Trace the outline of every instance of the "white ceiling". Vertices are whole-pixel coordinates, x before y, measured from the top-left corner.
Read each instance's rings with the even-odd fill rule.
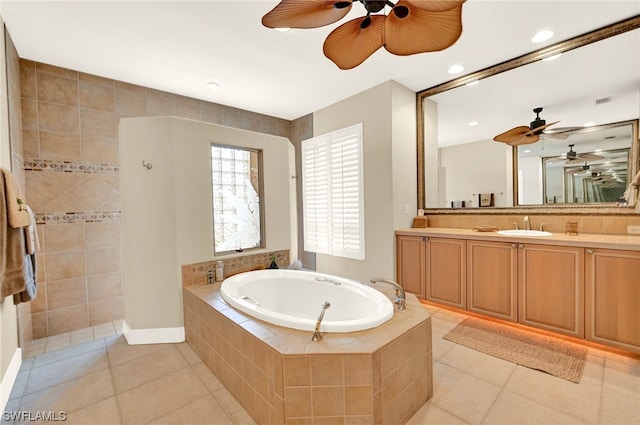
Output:
[[[452,79],[446,70],[453,64],[463,64],[466,74],[614,22],[640,14],[640,2],[636,0],[616,1],[612,0],[592,1],[565,0],[547,1],[502,1],[468,0],[463,7],[463,34],[457,43],[445,51],[404,57],[394,56],[381,49],[356,69],[341,71],[321,53],[323,40],[338,24],[363,14],[363,7],[356,3],[347,18],[336,24],[322,28],[279,33],[261,26],[261,17],[277,4],[278,0],[250,1],[246,0],[172,1],[60,1],[0,0],[0,11],[18,51],[20,57],[286,119],[295,119],[389,80],[394,80],[416,92]],[[503,90],[511,109],[524,110],[524,122],[512,118],[503,120],[501,131],[531,121],[533,104],[528,98],[521,106],[518,102],[531,88],[522,83],[515,91]],[[552,29],[556,36],[541,45],[533,45],[529,40],[535,32],[545,28]],[[223,87],[213,92],[204,85],[209,81],[218,81]]]

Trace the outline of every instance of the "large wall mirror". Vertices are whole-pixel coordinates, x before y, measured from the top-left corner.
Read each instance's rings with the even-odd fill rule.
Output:
[[[480,194],[493,193],[492,207],[504,207],[541,205],[551,208],[583,205],[612,207],[640,167],[638,129],[640,113],[640,17],[635,17],[554,45],[418,93],[418,208],[448,208],[454,206],[479,207]],[[494,141],[493,137],[517,126],[529,126],[536,118],[535,108],[544,108],[537,114],[550,125],[536,142],[515,146]]]

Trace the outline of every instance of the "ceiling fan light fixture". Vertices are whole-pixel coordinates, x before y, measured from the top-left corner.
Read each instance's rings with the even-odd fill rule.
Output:
[[[531,38],[531,43],[540,43],[549,40],[554,34],[552,31],[548,30],[542,30],[538,32]]]
[[[448,73],[453,75],[458,74],[464,71],[464,66],[458,64],[454,64],[456,65],[452,65],[448,70]]]

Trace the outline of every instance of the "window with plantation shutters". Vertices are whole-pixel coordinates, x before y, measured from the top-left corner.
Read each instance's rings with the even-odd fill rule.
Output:
[[[364,244],[363,181],[362,146],[362,123],[308,140],[302,142],[302,170],[304,241],[304,249],[307,251],[361,260],[365,259]]]

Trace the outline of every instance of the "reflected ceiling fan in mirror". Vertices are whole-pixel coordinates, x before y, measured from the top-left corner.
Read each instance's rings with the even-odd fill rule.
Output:
[[[585,163],[586,166],[587,161],[592,161],[604,159],[605,157],[591,153],[578,153],[573,150],[574,144],[569,144],[569,151],[565,155],[563,159],[565,159],[567,165]]]
[[[540,118],[540,113],[544,110],[540,106],[532,110],[536,114],[536,118],[531,122],[529,126],[519,126],[511,129],[494,137],[494,141],[505,143],[514,146],[535,143],[543,136],[548,136],[555,139],[566,139],[571,133],[584,127],[566,127],[546,130],[550,127],[558,123],[558,121],[546,125],[546,120]]]
[[[395,3],[391,1],[355,0],[283,0],[262,18],[262,24],[269,28],[298,28],[302,29],[322,27],[336,22],[348,15],[353,3],[358,2],[364,6],[366,15],[347,22],[339,26],[331,32],[324,42],[323,51],[326,57],[333,61],[340,69],[346,70],[358,66],[382,46],[392,54],[403,56],[443,50],[454,44],[462,34],[462,5],[467,0],[400,0]],[[391,8],[388,15],[383,14],[386,6]]]

